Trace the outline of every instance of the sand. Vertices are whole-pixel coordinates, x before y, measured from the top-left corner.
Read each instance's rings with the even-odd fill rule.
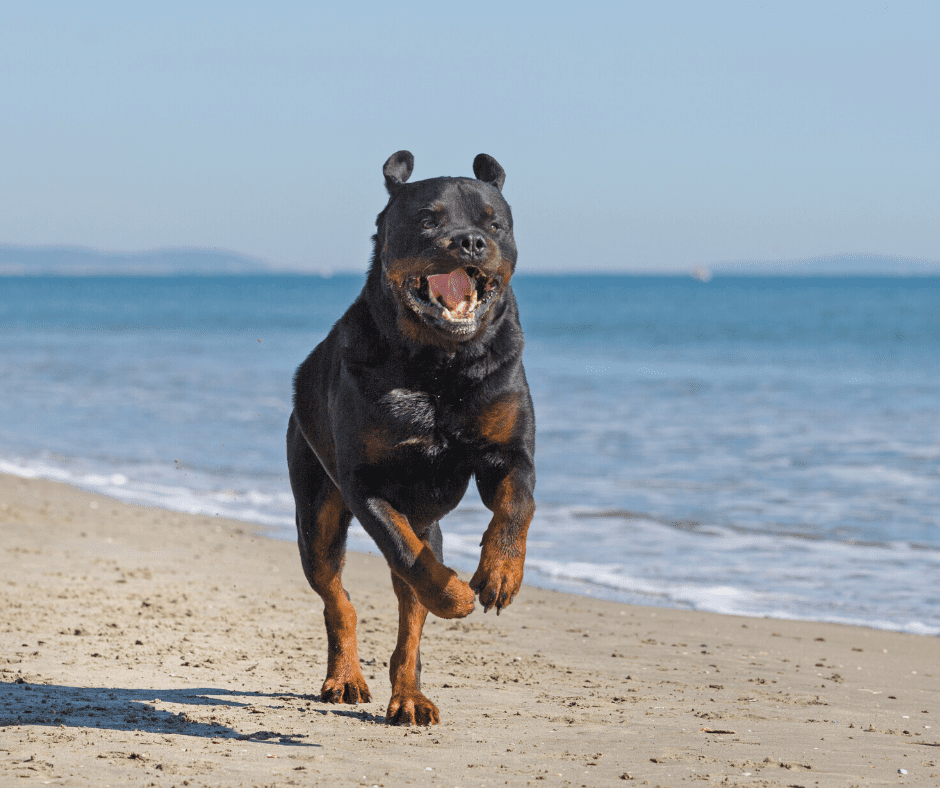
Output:
[[[259,526],[126,504],[50,481],[0,477],[0,785],[139,786],[439,785],[461,787],[515,785],[773,786],[940,785],[940,639],[838,625],[749,618],[615,604],[526,586],[500,618],[479,609],[459,622],[429,618],[423,642],[423,690],[441,708],[441,725],[400,729],[383,724],[390,691],[386,663],[395,643],[396,610],[387,568],[377,556],[350,554],[344,580],[359,613],[360,655],[375,701],[358,706],[328,705],[317,699],[327,663],[321,604],[302,576],[295,544],[267,537]]]

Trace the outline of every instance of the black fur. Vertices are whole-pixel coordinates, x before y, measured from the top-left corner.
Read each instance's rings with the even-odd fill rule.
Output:
[[[408,183],[415,159],[408,151],[399,151],[382,168],[390,200],[377,219],[372,262],[362,293],[298,369],[294,381],[294,408],[288,428],[288,464],[297,507],[298,536],[305,570],[316,591],[341,568],[350,513],[355,516],[375,541],[395,575],[411,587],[420,602],[436,614],[449,617],[469,614],[465,586],[441,562],[439,520],[456,506],[474,477],[484,504],[494,512],[473,586],[485,608],[507,606],[521,583],[526,531],[534,508],[534,414],[522,364],[523,337],[510,281],[517,257],[510,209],[501,193],[506,174],[494,158],[481,153],[474,162],[475,179],[442,177]],[[432,276],[463,271],[473,290],[466,300],[475,304],[464,320],[428,294]],[[342,497],[341,514],[324,514],[331,494]]]

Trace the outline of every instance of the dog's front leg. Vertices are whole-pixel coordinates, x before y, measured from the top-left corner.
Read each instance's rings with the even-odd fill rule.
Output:
[[[502,608],[510,604],[521,586],[523,575],[527,532],[535,510],[533,491],[535,478],[534,469],[528,457],[521,457],[512,463],[508,471],[492,468],[477,473],[477,485],[483,502],[494,514],[481,542],[481,555],[479,565],[470,582],[471,588],[477,592],[485,613],[495,605],[498,615]]]
[[[362,526],[374,540],[386,559],[392,571],[412,588],[417,598],[431,613],[441,618],[458,618],[466,616],[474,610],[474,593],[468,584],[460,580],[454,572],[439,561],[427,543],[417,536],[407,518],[382,498],[365,498],[361,505],[352,504],[351,508]]]

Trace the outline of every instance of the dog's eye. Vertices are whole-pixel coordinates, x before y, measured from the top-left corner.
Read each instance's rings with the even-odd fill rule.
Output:
[[[501,229],[501,225],[497,222],[492,222],[490,226],[491,231],[496,232],[500,231]]]
[[[438,225],[437,221],[433,219],[427,219],[422,222],[422,228],[428,230],[435,229]]]

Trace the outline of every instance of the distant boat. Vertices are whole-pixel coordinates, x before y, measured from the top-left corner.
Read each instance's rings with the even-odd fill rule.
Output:
[[[696,267],[690,272],[692,277],[702,282],[709,282],[713,277],[711,270],[705,267]]]

